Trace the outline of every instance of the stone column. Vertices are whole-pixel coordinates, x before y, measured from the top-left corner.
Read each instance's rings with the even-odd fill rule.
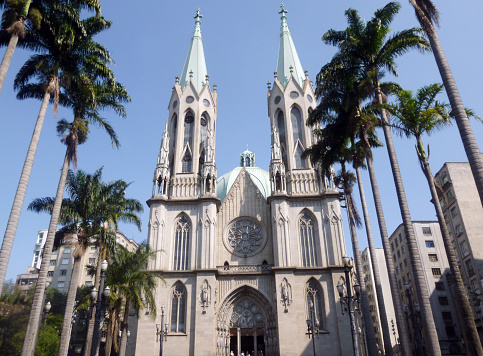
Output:
[[[253,332],[254,342],[254,355],[256,356],[258,354],[257,343],[257,330],[255,327]]]
[[[241,328],[237,328],[237,355],[241,355]]]

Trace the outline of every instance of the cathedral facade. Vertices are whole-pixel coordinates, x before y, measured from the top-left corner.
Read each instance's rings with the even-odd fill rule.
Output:
[[[148,268],[164,277],[156,289],[157,320],[152,320],[145,314],[139,319],[136,338],[136,355],[159,355],[161,346],[156,337],[156,323],[168,328],[167,340],[162,345],[164,355],[208,355],[225,356],[249,351],[250,355],[313,355],[313,345],[307,330],[307,319],[316,318],[319,332],[314,341],[321,355],[346,355],[352,352],[349,318],[342,314],[336,287],[343,277],[342,256],[346,254],[342,225],[339,192],[332,185],[331,177],[325,177],[301,153],[315,141],[311,129],[304,124],[316,104],[312,82],[302,68],[287,25],[286,12],[282,5],[280,44],[274,83],[269,86],[267,95],[270,126],[271,161],[268,172],[255,166],[255,155],[247,150],[241,154],[239,167],[219,177],[215,166],[216,146],[217,97],[216,87],[210,86],[202,45],[199,9],[195,19],[195,29],[181,77],[176,80],[169,103],[168,121],[162,139],[153,181],[152,197],[147,201],[150,208],[148,243],[158,253]]]

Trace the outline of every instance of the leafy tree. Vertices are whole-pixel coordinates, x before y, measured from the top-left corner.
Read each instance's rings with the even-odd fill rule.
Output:
[[[416,141],[416,150],[420,166],[426,178],[430,190],[433,203],[439,223],[451,273],[454,279],[457,310],[460,315],[463,333],[466,340],[465,345],[470,355],[482,355],[483,351],[468,297],[449,232],[444,217],[436,183],[429,164],[429,144],[427,154],[422,140],[424,134],[430,134],[450,124],[454,114],[449,111],[449,105],[436,100],[437,96],[444,91],[443,84],[432,84],[421,88],[414,95],[411,91],[403,90],[397,96],[396,103],[384,106],[392,115],[391,125],[400,134],[407,137],[414,137]],[[467,110],[468,116],[474,116],[473,112]],[[445,199],[444,193],[441,199]]]
[[[434,56],[448,96],[469,162],[475,181],[481,202],[483,206],[483,159],[479,149],[473,132],[454,78],[440,42],[435,28],[439,26],[439,13],[434,3],[430,0],[409,0],[415,10],[416,16],[429,39]]]

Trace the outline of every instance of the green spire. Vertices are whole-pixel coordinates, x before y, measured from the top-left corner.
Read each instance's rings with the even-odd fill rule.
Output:
[[[277,66],[277,73],[278,79],[284,88],[285,88],[292,74],[295,80],[302,86],[305,76],[290,33],[286,19],[286,11],[283,3],[282,2],[280,12],[282,21]]]
[[[200,13],[200,9],[198,9],[195,16],[195,27],[189,50],[183,69],[180,81],[182,91],[188,85],[190,80],[192,81],[197,91],[200,92],[205,84],[207,72],[203,48],[200,25],[202,16]]]

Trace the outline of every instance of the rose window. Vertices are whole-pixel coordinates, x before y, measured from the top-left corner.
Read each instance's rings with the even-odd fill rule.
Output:
[[[234,254],[246,256],[258,252],[262,246],[264,241],[262,230],[257,224],[249,220],[237,220],[229,227],[226,240],[228,247]]]

